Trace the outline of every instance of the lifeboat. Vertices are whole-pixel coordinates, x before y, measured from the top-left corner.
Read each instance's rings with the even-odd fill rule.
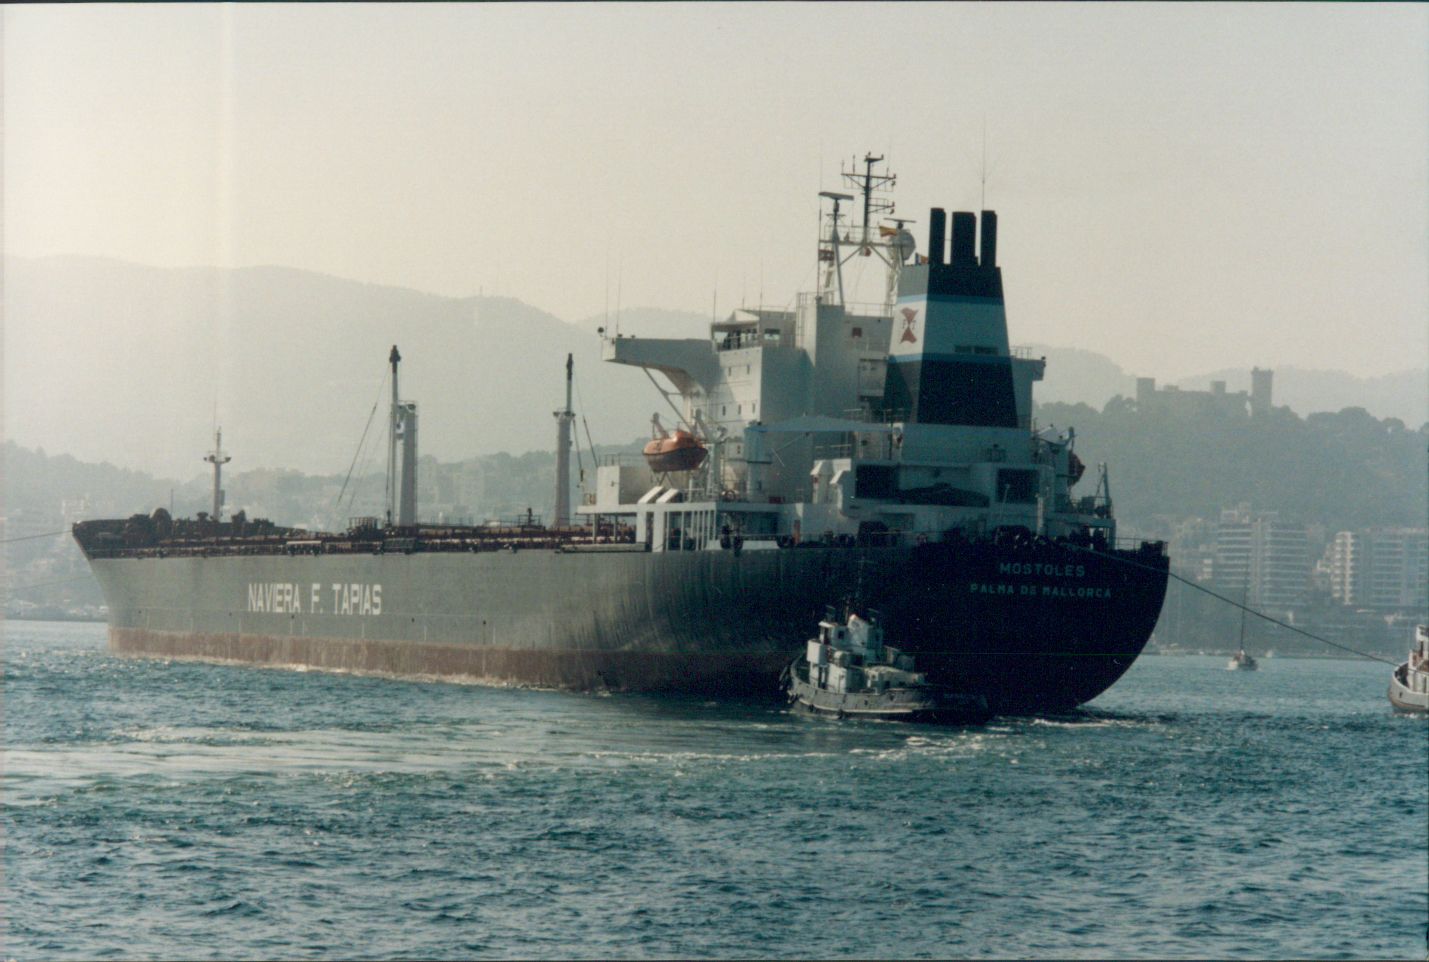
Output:
[[[704,444],[692,434],[683,430],[677,430],[665,436],[653,439],[644,446],[643,453],[648,465],[653,472],[662,473],[694,470],[702,464],[707,454]]]

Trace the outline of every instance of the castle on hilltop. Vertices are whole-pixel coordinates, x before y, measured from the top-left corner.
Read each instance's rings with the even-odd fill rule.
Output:
[[[1268,415],[1272,406],[1272,369],[1252,368],[1250,391],[1227,392],[1225,380],[1212,381],[1208,391],[1183,389],[1170,385],[1158,389],[1154,377],[1140,377],[1136,379],[1136,401],[1138,413],[1147,414],[1167,414],[1192,418],[1215,417],[1263,417]]]

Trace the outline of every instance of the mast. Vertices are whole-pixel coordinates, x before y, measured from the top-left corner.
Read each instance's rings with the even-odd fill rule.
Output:
[[[855,199],[852,195],[823,190],[819,196],[829,199],[834,203],[830,216],[829,247],[820,247],[819,258],[825,264],[824,277],[821,286],[821,294],[827,299],[837,294],[837,301],[841,306],[844,302],[844,293],[842,267],[845,258],[841,258],[839,233],[840,205],[842,201]]]
[[[397,471],[397,457],[396,453],[400,413],[399,408],[399,399],[398,373],[401,357],[398,348],[394,343],[389,354],[392,387],[391,404],[389,418],[389,440],[387,474],[387,487],[386,523],[389,527],[394,523],[396,512],[396,500],[398,496]]]
[[[819,195],[834,201],[828,234],[821,238],[819,258],[824,269],[820,292],[825,301],[832,304],[835,294],[839,304],[844,304],[843,265],[854,256],[877,256],[885,264],[887,275],[883,309],[890,314],[897,297],[898,277],[903,263],[914,251],[915,241],[903,226],[914,221],[894,218],[895,227],[880,226],[875,237],[873,231],[875,221],[882,215],[894,213],[896,204],[887,196],[896,184],[896,174],[875,172],[875,167],[886,158],[869,153],[862,160],[863,170],[841,170],[843,181],[856,194],[846,194],[823,190]],[[852,243],[852,231],[847,244],[839,235],[840,202],[857,200],[862,202],[862,224],[855,225],[858,240]]]
[[[554,528],[566,528],[570,522],[570,465],[571,433],[574,416],[572,405],[573,354],[568,354],[566,364],[565,405],[563,409],[552,412],[557,422],[556,459],[556,487]]]
[[[221,478],[222,466],[230,462],[232,458],[221,450],[221,428],[216,428],[215,437],[215,448],[203,459],[214,466],[211,518],[215,521],[219,521],[225,495],[221,485]]]
[[[1238,645],[1238,651],[1244,653],[1244,643],[1248,597],[1249,575],[1248,571],[1243,586],[1243,596],[1240,613],[1240,623]]]

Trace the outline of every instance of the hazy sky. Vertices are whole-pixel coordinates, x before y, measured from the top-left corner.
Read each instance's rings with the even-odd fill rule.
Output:
[[[897,5],[865,4],[110,6],[4,8],[4,246],[10,254],[89,253],[160,265],[286,265],[457,296],[496,290],[573,320],[602,312],[618,281],[624,303],[709,312],[715,291],[721,313],[743,300],[782,304],[813,284],[817,190],[838,186],[839,161],[870,150],[886,153],[899,177],[899,213],[917,219],[921,246],[928,207],[973,208],[979,203],[983,126],[987,131],[987,203],[998,210],[1012,339],[1102,350],[1136,373],[1172,378],[1244,364],[1339,368],[1366,375],[1425,365],[1429,343],[1429,9],[1422,5]]]

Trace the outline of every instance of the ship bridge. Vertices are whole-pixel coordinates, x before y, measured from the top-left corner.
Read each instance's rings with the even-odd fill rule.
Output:
[[[711,324],[708,339],[648,339],[627,335],[603,336],[603,360],[644,368],[671,405],[687,446],[697,443],[707,454],[696,469],[661,474],[639,459],[599,465],[596,491],[587,493],[584,514],[631,517],[651,547],[707,542],[729,522],[732,529],[796,539],[810,530],[837,537],[877,530],[914,532],[939,539],[946,531],[1017,527],[1053,534],[1102,529],[1113,537],[1109,497],[1073,499],[1070,490],[1084,470],[1072,452],[1073,436],[1038,432],[1032,420],[1032,388],[1043,376],[1045,361],[1010,345],[997,250],[997,213],[929,210],[926,253],[919,254],[903,219],[881,226],[873,190],[872,157],[869,170],[855,177],[863,202],[863,223],[851,225],[842,211],[854,195],[822,192],[826,207],[818,245],[819,288],[797,296],[794,309],[742,308]],[[877,258],[886,267],[884,302],[871,304],[847,300],[842,267],[854,257]]]

